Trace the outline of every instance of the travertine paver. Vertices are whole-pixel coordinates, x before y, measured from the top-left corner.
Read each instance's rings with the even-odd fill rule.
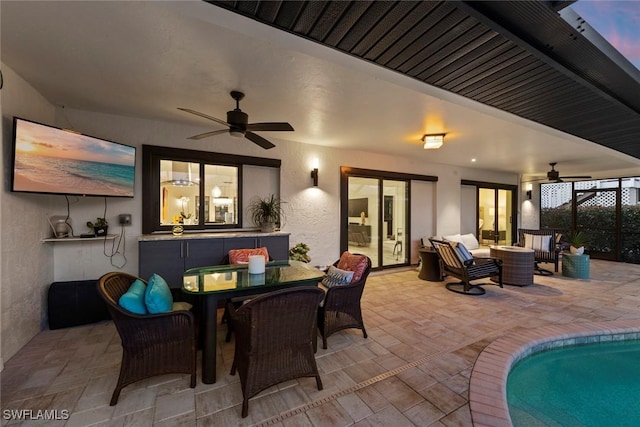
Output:
[[[446,290],[443,282],[429,282],[418,279],[416,269],[371,274],[362,299],[363,315],[369,338],[365,340],[359,330],[349,330],[330,336],[327,350],[319,349],[316,357],[325,389],[318,392],[314,380],[306,378],[272,387],[249,401],[249,418],[240,418],[241,391],[238,377],[229,375],[234,343],[224,343],[226,325],[221,325],[218,383],[208,385],[199,381],[195,389],[190,389],[187,375],[166,375],[139,382],[125,388],[116,407],[107,406],[119,371],[121,352],[118,335],[112,323],[108,322],[40,333],[6,363],[1,375],[1,409],[64,409],[70,411],[71,419],[46,425],[70,426],[91,423],[108,425],[238,425],[323,426],[365,425],[471,425],[472,411],[476,425],[509,425],[509,420],[498,403],[502,397],[505,371],[500,366],[512,364],[518,354],[524,353],[529,341],[543,342],[549,334],[566,338],[595,322],[600,329],[617,333],[625,331],[609,322],[622,320],[640,326],[640,265],[591,260],[591,280],[568,279],[559,275],[535,278],[533,287],[500,287],[486,285],[487,295],[476,297],[455,294]],[[2,420],[2,425],[21,425],[19,421]]]

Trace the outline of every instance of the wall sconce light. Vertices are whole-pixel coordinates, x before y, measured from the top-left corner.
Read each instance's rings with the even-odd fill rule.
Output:
[[[425,134],[422,139],[424,143],[424,149],[436,149],[440,148],[443,144],[445,133],[441,133],[439,134]]]
[[[317,187],[318,185],[318,159],[316,158],[313,163],[313,168],[310,175],[313,181],[313,186]]]
[[[526,185],[526,196],[527,200],[531,200],[532,198],[532,183],[531,185],[530,183]]]

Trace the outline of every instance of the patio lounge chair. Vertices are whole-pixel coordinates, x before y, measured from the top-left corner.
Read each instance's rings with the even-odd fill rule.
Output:
[[[494,276],[498,276],[498,286],[502,287],[502,261],[496,258],[484,257],[473,257],[461,243],[445,241],[433,239],[429,239],[439,256],[441,263],[441,270],[444,274],[459,278],[462,282],[454,283],[447,283],[446,288],[453,292],[470,295],[481,295],[485,294],[485,290],[479,285],[470,283],[470,281]]]

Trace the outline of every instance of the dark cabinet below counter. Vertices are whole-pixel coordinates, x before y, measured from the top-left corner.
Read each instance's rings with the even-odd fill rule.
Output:
[[[289,234],[281,233],[271,233],[267,235],[258,235],[242,236],[238,233],[233,235],[198,237],[191,238],[187,236],[179,237],[165,236],[139,240],[139,276],[147,280],[152,274],[157,273],[165,279],[171,288],[181,288],[183,273],[186,269],[219,264],[230,249],[266,247],[271,257],[275,260],[288,260]]]

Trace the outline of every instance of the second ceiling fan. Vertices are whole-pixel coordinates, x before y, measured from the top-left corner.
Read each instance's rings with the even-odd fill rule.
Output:
[[[294,131],[294,129],[288,122],[278,122],[248,123],[248,114],[244,113],[239,106],[239,102],[245,97],[244,93],[237,91],[233,91],[229,94],[236,102],[236,109],[227,112],[227,120],[225,121],[209,115],[190,109],[177,107],[178,109],[216,122],[229,128],[226,129],[207,132],[189,137],[188,139],[197,140],[227,132],[236,137],[244,137],[265,149],[269,149],[276,146],[266,139],[254,133],[254,131]]]
[[[547,172],[547,178],[535,179],[529,182],[545,180],[553,182],[558,183],[564,182],[565,179],[590,179],[592,176],[560,176],[560,172],[555,169],[556,162],[552,162],[548,164],[551,166],[551,170]]]

